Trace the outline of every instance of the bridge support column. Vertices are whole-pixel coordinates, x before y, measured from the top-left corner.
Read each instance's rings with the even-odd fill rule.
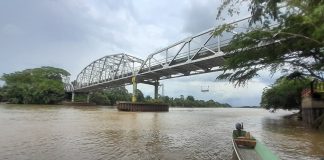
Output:
[[[87,93],[87,103],[90,103],[90,93],[91,92]]]
[[[158,90],[159,84],[158,80],[156,80],[154,86],[154,99],[158,99]]]
[[[71,102],[74,102],[75,94],[75,92],[72,92]]]
[[[134,77],[136,76],[132,77],[133,91],[132,96],[132,102],[135,102],[133,103],[137,102],[137,86],[136,77]]]

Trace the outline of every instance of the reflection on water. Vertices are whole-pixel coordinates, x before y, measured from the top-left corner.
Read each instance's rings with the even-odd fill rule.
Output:
[[[324,134],[310,128],[294,120],[278,118],[263,118],[262,123],[262,128],[266,133],[269,132],[273,135],[264,140],[269,142],[273,141],[278,142],[273,144],[273,148],[278,148],[278,151],[284,155],[281,156],[292,159],[296,158],[296,153],[302,153],[311,159],[319,159],[318,157],[324,157]],[[296,159],[303,159],[301,156]]]
[[[230,159],[232,155],[231,135],[235,122],[244,122],[245,129],[251,131],[253,135],[262,141],[283,159],[314,159],[324,155],[324,138],[323,134],[308,129],[295,121],[281,118],[292,112],[283,111],[273,114],[261,109],[172,109],[166,113],[142,113],[120,112],[114,109],[101,107],[76,107],[54,106],[32,106],[6,105],[0,104],[0,159]]]

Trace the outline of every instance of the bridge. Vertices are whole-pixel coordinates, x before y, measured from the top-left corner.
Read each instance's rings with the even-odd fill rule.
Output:
[[[220,71],[220,66],[224,63],[225,53],[231,53],[226,48],[235,34],[247,31],[249,17],[226,24],[236,28],[228,32],[223,32],[220,37],[213,35],[218,27],[214,27],[195,35],[189,37],[157,51],[149,55],[145,60],[123,53],[105,56],[92,62],[83,69],[77,76],[76,80],[70,84],[66,85],[65,90],[73,93],[72,96],[72,102],[75,92],[89,92],[101,89],[110,88],[133,84],[133,92],[134,94],[137,87],[136,84],[139,83],[154,85],[154,98],[158,98],[158,91],[159,81],[162,80],[211,72]],[[133,93],[133,102],[136,101],[135,96]]]

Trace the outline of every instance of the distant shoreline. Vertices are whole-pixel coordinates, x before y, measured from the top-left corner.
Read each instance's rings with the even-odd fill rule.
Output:
[[[113,105],[115,106],[104,105],[88,104],[80,102],[75,102],[70,104],[68,103],[51,104],[18,104],[6,102],[0,102],[0,104],[13,105],[18,105],[25,106],[36,105],[43,106],[41,105],[52,106],[56,106],[54,105],[61,106],[78,106],[83,107],[83,106],[87,107],[91,106],[92,107],[97,107],[95,106],[102,107],[107,107],[114,108],[117,106]],[[178,106],[168,106],[171,108],[188,108],[186,109],[195,108],[260,108],[262,107],[254,106],[250,106],[234,107],[219,107],[215,106],[209,107],[192,107],[184,106],[186,107]]]

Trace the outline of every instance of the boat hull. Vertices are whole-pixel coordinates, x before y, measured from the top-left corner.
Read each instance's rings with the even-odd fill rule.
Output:
[[[232,159],[235,160],[279,160],[279,158],[275,155],[265,146],[258,141],[256,139],[256,144],[254,148],[248,146],[246,147],[242,147],[242,146],[237,144],[234,139],[232,139],[233,149],[233,154]]]

